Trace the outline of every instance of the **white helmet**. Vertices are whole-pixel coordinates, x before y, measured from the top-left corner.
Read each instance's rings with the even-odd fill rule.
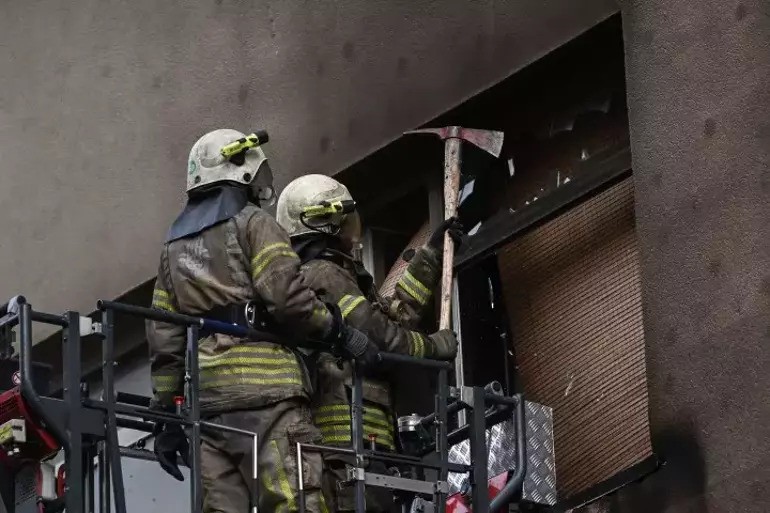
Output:
[[[233,129],[218,129],[205,134],[195,143],[190,152],[188,161],[187,188],[188,193],[205,186],[221,182],[232,182],[248,185],[257,186],[261,190],[269,187],[272,195],[272,175],[265,155],[260,145],[267,142],[267,132],[261,132],[248,135]]]
[[[360,241],[360,223],[352,196],[345,186],[333,178],[319,174],[310,174],[298,178],[289,183],[282,192],[277,202],[276,213],[277,222],[293,237],[319,231],[343,237],[354,243]]]

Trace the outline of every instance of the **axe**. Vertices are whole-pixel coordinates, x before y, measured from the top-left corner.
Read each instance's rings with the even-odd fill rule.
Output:
[[[441,128],[431,128],[408,131],[403,135],[416,134],[433,134],[445,141],[444,176],[444,196],[445,220],[456,215],[460,181],[461,149],[461,142],[466,141],[498,158],[502,149],[504,132],[476,129],[470,129],[457,126],[449,126]],[[450,329],[453,264],[454,256],[454,243],[447,233],[445,237],[441,286],[440,329]]]

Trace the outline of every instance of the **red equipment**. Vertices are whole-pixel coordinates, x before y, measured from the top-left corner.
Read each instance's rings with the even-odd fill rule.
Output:
[[[57,453],[62,448],[49,432],[38,423],[24,402],[20,391],[17,387],[0,394],[0,444],[5,450],[0,452],[0,458],[7,464],[17,461],[29,460],[40,461],[47,459]],[[20,443],[12,431],[9,423],[14,420],[24,420],[24,442]]]
[[[461,492],[449,496],[446,502],[445,513],[472,513],[472,505],[469,497]],[[510,472],[505,472],[488,480],[488,491],[490,501],[496,497],[505,486],[508,481]]]

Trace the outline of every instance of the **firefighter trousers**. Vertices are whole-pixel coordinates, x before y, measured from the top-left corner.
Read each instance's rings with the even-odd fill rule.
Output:
[[[250,431],[256,432],[258,436],[258,476],[257,503],[260,513],[294,513],[298,511],[298,476],[296,442],[318,443],[321,435],[311,422],[310,409],[305,401],[295,399],[280,402],[256,409],[223,413],[206,419],[212,422]],[[251,506],[252,458],[253,439],[247,436],[225,432],[206,432],[202,437],[202,472],[204,503],[203,513],[247,513]],[[322,457],[319,453],[303,452],[303,477],[306,501],[306,512],[311,513],[329,513],[321,492]]]

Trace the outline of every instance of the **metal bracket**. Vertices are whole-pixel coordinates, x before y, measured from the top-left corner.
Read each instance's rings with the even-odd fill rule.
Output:
[[[460,400],[465,404],[472,408],[474,407],[474,391],[473,387],[465,386],[459,387]]]
[[[347,482],[365,481],[366,475],[365,470],[362,468],[349,466],[346,468],[347,474]]]
[[[102,334],[102,324],[94,321],[90,317],[80,316],[79,319],[79,333],[81,337],[87,336],[93,334]]]
[[[364,473],[365,477],[364,481],[366,485],[408,492],[431,495],[435,493],[442,493],[446,494],[448,491],[448,484],[444,481],[437,481],[437,482],[417,480],[372,473]]]
[[[434,513],[435,509],[433,502],[424,499],[420,497],[416,497],[413,501],[411,506],[410,513]]]

